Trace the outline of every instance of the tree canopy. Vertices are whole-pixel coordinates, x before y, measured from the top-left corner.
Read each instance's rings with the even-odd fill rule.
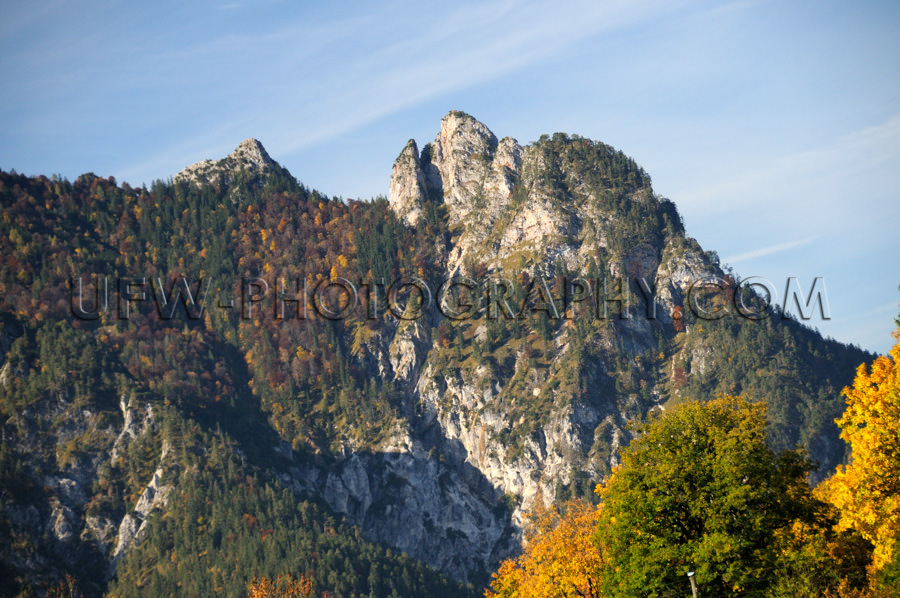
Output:
[[[813,538],[831,541],[828,507],[813,497],[805,477],[811,465],[800,451],[775,452],[766,445],[765,405],[733,397],[724,397],[705,403],[687,403],[646,423],[640,434],[622,454],[622,463],[598,489],[603,502],[595,539],[603,554],[600,584],[606,595],[653,596],[682,595],[690,588],[686,573],[692,570],[703,595],[776,595],[806,589],[808,596],[838,583],[840,569],[856,564],[822,556],[803,559],[799,569],[816,568],[803,588],[788,588],[785,578],[795,575],[797,566],[784,556],[802,554],[798,547]]]
[[[877,571],[898,560],[898,539],[900,535],[900,364],[900,341],[889,351],[889,356],[878,357],[868,369],[865,364],[859,366],[853,386],[844,389],[847,406],[845,413],[836,421],[842,430],[841,436],[851,447],[851,460],[847,466],[839,466],[834,476],[822,484],[820,490],[821,496],[836,506],[841,512],[839,527],[855,529],[874,544],[873,565]],[[894,334],[900,340],[900,329]]]
[[[575,499],[560,505],[555,504],[548,508],[538,507],[528,517],[524,550],[520,558],[505,560],[494,575],[490,590],[484,595],[488,598],[569,598],[577,597],[596,598],[601,595],[597,583],[601,562],[601,555],[592,542],[591,535],[596,526],[599,515],[598,507],[582,499]]]

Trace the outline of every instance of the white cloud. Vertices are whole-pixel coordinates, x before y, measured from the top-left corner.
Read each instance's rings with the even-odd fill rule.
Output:
[[[162,58],[167,62],[230,63],[242,66],[248,61],[241,54],[255,48],[273,62],[243,68],[252,80],[247,85],[263,90],[256,104],[237,106],[224,129],[214,132],[198,130],[193,145],[208,147],[229,146],[251,133],[263,137],[269,150],[283,156],[323,143],[404,109],[539,63],[592,36],[632,26],[675,10],[679,4],[648,0],[641,2],[577,2],[549,5],[543,3],[502,1],[472,5],[445,5],[425,16],[417,3],[396,3],[369,13],[352,11],[348,17],[317,24],[314,32],[306,25],[287,24],[283,29],[252,35],[228,36],[176,51]],[[165,148],[159,157],[143,161],[148,164],[165,162],[165,156],[173,156],[173,148]],[[225,75],[200,72],[200,80],[217,79]],[[238,99],[226,96],[219,99],[226,107]],[[124,170],[137,173],[139,164]]]
[[[838,137],[823,146],[792,154],[779,156],[753,170],[747,171],[746,164],[734,164],[723,170],[717,181],[679,193],[679,203],[688,206],[701,206],[710,212],[726,212],[742,205],[760,205],[777,202],[787,189],[796,195],[800,186],[833,183],[847,185],[864,171],[900,162],[900,114],[895,114],[884,121]]]
[[[589,37],[634,25],[677,8],[676,4],[657,1],[605,3],[579,2],[552,5],[536,2],[501,1],[469,5],[446,5],[425,15],[417,3],[399,2],[368,12],[354,10],[314,25],[289,22],[279,29],[219,36],[155,55],[150,74],[135,74],[145,81],[157,80],[160,69],[172,72],[186,94],[183,104],[193,106],[218,104],[212,112],[220,121],[211,124],[207,113],[198,118],[182,116],[194,130],[121,170],[123,177],[164,176],[203,156],[185,154],[186,149],[210,149],[216,157],[249,135],[259,136],[274,155],[285,156],[321,144],[402,110],[536,64]],[[248,77],[241,87],[255,89],[252,99],[245,93],[223,94],[223,79]],[[191,69],[178,69],[178,64],[191,65]]]
[[[809,244],[814,241],[817,237],[809,237],[809,238],[771,245],[755,250],[726,257],[722,259],[723,262],[732,265],[736,264],[740,262],[771,255]]]

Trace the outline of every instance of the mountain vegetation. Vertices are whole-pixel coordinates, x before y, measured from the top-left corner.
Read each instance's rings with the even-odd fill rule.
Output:
[[[202,162],[167,180],[138,188],[87,173],[74,180],[0,172],[0,594],[39,595],[62,588],[87,595],[248,593],[288,591],[345,596],[478,595],[500,563],[521,554],[524,560],[500,570],[527,580],[555,546],[588,546],[598,524],[616,547],[612,509],[596,512],[594,486],[608,476],[609,502],[630,484],[663,483],[629,478],[629,459],[636,460],[661,412],[685,415],[680,426],[704,447],[742,447],[758,459],[707,464],[724,485],[740,485],[742,466],[780,490],[771,495],[729,494],[734,512],[765,506],[751,535],[725,548],[704,537],[735,538],[728,521],[697,511],[712,527],[669,556],[680,566],[697,567],[698,582],[751,588],[773,555],[753,552],[769,540],[807,555],[806,533],[842,551],[842,538],[857,528],[889,570],[893,552],[878,525],[863,526],[822,506],[804,484],[806,470],[818,482],[848,457],[834,421],[845,411],[840,389],[851,383],[855,367],[875,356],[825,338],[776,307],[754,319],[733,314],[738,278],[686,234],[675,204],[653,192],[649,175],[623,153],[600,142],[557,133],[523,147],[511,138],[499,139],[465,113],[451,112],[433,143],[404,147],[391,175],[391,197],[365,201],[330,198],[300,183],[251,139],[224,160]],[[662,560],[640,559],[644,573],[603,574],[611,556],[561,557],[552,581],[582,593],[669,579]],[[867,485],[856,464],[880,472],[883,460],[867,466],[846,429],[869,415],[850,410],[842,421],[855,458],[843,473]],[[707,430],[701,404],[722,394],[743,395],[748,402],[722,407]],[[691,307],[692,282],[723,281],[723,288],[704,287],[694,299],[730,315],[708,320]],[[856,494],[849,482],[829,482],[833,496]],[[747,304],[762,313],[768,308],[752,292]],[[646,453],[657,464],[670,457]]]
[[[900,586],[900,483],[900,383],[900,327],[897,332],[898,344],[893,347],[888,356],[879,356],[868,369],[864,363],[859,366],[853,385],[843,390],[847,401],[847,409],[837,423],[841,426],[841,437],[851,446],[851,459],[848,464],[839,466],[836,473],[816,489],[821,497],[836,506],[840,511],[839,528],[856,530],[874,545],[874,569],[880,573],[879,582],[896,588]]]
[[[813,490],[806,475],[810,465],[801,451],[774,452],[766,443],[764,404],[726,396],[708,402],[683,404],[642,424],[637,438],[623,451],[622,462],[596,490],[601,502],[596,506],[585,500],[532,515],[539,523],[528,528],[521,556],[504,561],[494,575],[487,597],[570,596],[660,596],[685,595],[691,575],[702,596],[893,596],[900,588],[896,547],[900,534],[895,524],[898,492],[894,482],[897,459],[892,456],[899,436],[894,418],[900,406],[900,384],[896,372],[900,342],[887,357],[877,357],[870,371],[862,364],[852,387],[844,388],[849,408],[839,422],[853,450],[851,462]]]

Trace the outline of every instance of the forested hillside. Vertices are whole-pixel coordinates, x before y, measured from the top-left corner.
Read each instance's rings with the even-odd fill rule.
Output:
[[[326,197],[300,183],[251,140],[224,160],[200,163],[169,180],[138,188],[87,173],[74,180],[0,172],[0,427],[0,579],[6,595],[40,593],[69,573],[85,595],[242,593],[254,576],[308,575],[318,590],[341,596],[478,595],[500,561],[520,551],[523,512],[564,499],[589,498],[634,434],[628,424],[683,403],[736,393],[767,404],[767,443],[775,452],[804,446],[826,476],[846,456],[834,421],[844,410],[840,392],[869,354],[822,337],[777,309],[764,318],[699,318],[686,301],[691,283],[703,277],[736,281],[686,233],[673,203],[653,193],[649,177],[630,157],[600,142],[559,134],[523,147],[510,138],[500,140],[467,114],[445,116],[438,139],[419,150],[414,141],[403,150],[392,173],[391,197],[362,201]],[[441,296],[458,310],[438,302],[438,290],[452,278],[470,281]],[[704,298],[710,306],[728,299],[727,290]],[[500,302],[495,280],[510,282]]]

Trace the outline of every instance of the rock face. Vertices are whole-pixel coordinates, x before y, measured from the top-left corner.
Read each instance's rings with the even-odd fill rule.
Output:
[[[445,206],[448,222],[460,234],[449,254],[449,274],[456,274],[477,261],[494,270],[511,266],[511,260],[530,272],[548,271],[560,260],[572,271],[581,268],[608,248],[605,236],[615,227],[616,210],[600,210],[596,198],[597,188],[585,183],[590,174],[582,165],[570,164],[571,170],[561,171],[546,151],[546,144],[532,144],[524,148],[511,136],[500,140],[482,123],[462,112],[451,112],[442,119],[440,134],[417,155],[415,141],[410,141],[395,162],[391,177],[389,201],[394,212],[409,225],[415,225],[428,201]],[[634,201],[651,204],[656,201],[648,184],[636,190]],[[553,176],[566,182],[562,188],[547,183]],[[656,265],[645,264],[643,275],[654,274]],[[660,247],[643,247],[654,254],[658,266]]]
[[[427,450],[423,441],[400,431],[391,438],[392,445],[377,453],[352,453],[336,467],[326,470],[309,467],[295,468],[286,480],[298,490],[324,498],[330,507],[361,527],[365,535],[421,559],[453,579],[483,582],[485,572],[491,570],[500,559],[514,553],[518,546],[517,529],[510,523],[509,514],[498,508],[496,491],[478,471],[467,465],[439,459],[434,446]]]
[[[231,154],[220,160],[207,159],[189,166],[185,168],[175,175],[174,181],[187,180],[200,184],[208,184],[217,182],[217,177],[238,171],[245,170],[257,175],[262,175],[273,169],[276,163],[269,155],[263,146],[258,140],[251,138],[241,143]]]
[[[543,140],[523,148],[514,138],[498,139],[486,126],[465,113],[452,112],[443,118],[437,137],[419,152],[411,139],[396,160],[391,177],[389,202],[394,213],[409,226],[416,226],[430,203],[444,209],[453,240],[447,254],[446,277],[471,276],[478,267],[485,276],[511,278],[522,273],[549,278],[562,270],[587,276],[592,268],[610,282],[625,280],[624,294],[637,293],[629,281],[641,278],[657,295],[649,300],[656,317],[609,320],[596,335],[591,358],[585,358],[566,327],[549,340],[555,354],[539,368],[529,363],[527,346],[509,346],[518,353],[512,365],[503,367],[441,359],[442,347],[418,334],[415,346],[402,330],[389,344],[394,377],[412,386],[409,401],[419,408],[413,436],[432,438],[437,450],[471,471],[496,494],[516,497],[511,532],[520,528],[523,512],[538,503],[552,501],[561,489],[584,480],[598,480],[616,461],[615,450],[630,437],[626,420],[660,406],[661,395],[625,396],[611,388],[607,372],[613,371],[617,353],[631,360],[656,348],[660,325],[671,325],[673,308],[682,304],[687,287],[699,278],[722,275],[698,246],[683,239],[677,215],[669,202],[654,196],[645,175],[638,171],[632,189],[620,190],[600,179],[593,168],[569,157],[572,146],[604,164],[620,159],[611,148],[586,140]],[[628,210],[672,213],[672,228],[631,243],[622,243],[622,206]],[[441,551],[408,538],[399,539],[375,525],[375,535],[389,543],[404,543],[405,548],[447,571]],[[487,545],[483,534],[466,533],[468,554],[497,555],[494,546],[509,546],[493,535]],[[591,394],[563,389],[572,374],[597,385]],[[524,396],[544,405],[538,412],[516,408]],[[485,326],[474,327],[472,343],[483,342],[488,334]],[[441,526],[468,529],[461,521],[443,516]],[[644,308],[635,298],[625,315]],[[339,511],[346,500],[336,497],[331,502]],[[424,466],[420,473],[427,477],[436,473]],[[366,504],[363,494],[354,504]],[[422,488],[432,485],[419,478]],[[495,524],[485,530],[503,529]]]
[[[187,167],[174,176],[174,182],[186,181],[199,185],[212,185],[222,187],[227,189],[232,187],[237,178],[245,178],[261,186],[264,182],[266,176],[283,169],[269,155],[263,146],[258,140],[252,138],[244,141],[228,156],[220,160],[207,159]],[[231,196],[232,200],[241,201],[239,197]]]
[[[415,140],[410,140],[395,162],[391,178],[389,195],[391,206],[400,219],[410,226],[415,226],[422,215],[423,205],[427,198],[427,190],[424,171],[421,164],[418,150]]]
[[[115,517],[93,514],[89,500],[101,471],[113,467],[128,454],[132,443],[151,440],[157,424],[152,409],[148,404],[137,405],[121,397],[122,425],[118,427],[105,427],[101,415],[91,410],[77,408],[64,400],[36,409],[25,410],[4,429],[4,443],[13,450],[30,457],[29,466],[40,479],[46,495],[44,499],[22,508],[13,505],[8,520],[20,533],[42,538],[50,542],[52,554],[65,566],[78,569],[89,580],[91,593],[97,593],[105,581],[115,570],[115,564],[133,542],[138,540],[148,515],[154,510],[165,506],[172,484],[162,483],[169,475],[166,459],[167,447],[163,445],[158,466],[134,505],[127,505],[125,515]],[[61,452],[74,441],[88,435],[94,440],[88,451],[70,459],[63,458]],[[12,561],[20,570],[41,572],[49,564],[34,556]]]
[[[115,548],[112,552],[112,568],[123,555],[130,545],[139,538],[141,532],[145,529],[148,516],[155,509],[165,507],[173,486],[161,484],[161,480],[165,474],[165,469],[161,466],[154,472],[150,481],[144,489],[132,512],[125,515],[119,525]],[[166,455],[164,450],[162,460]]]

